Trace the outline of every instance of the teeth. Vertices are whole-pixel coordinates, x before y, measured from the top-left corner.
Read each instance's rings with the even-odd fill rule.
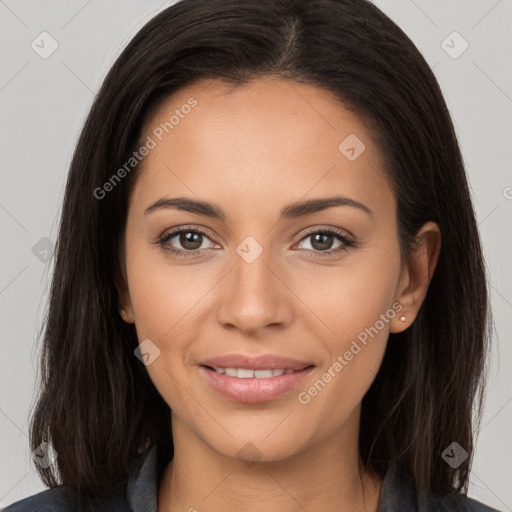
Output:
[[[294,370],[290,369],[285,370],[283,369],[273,369],[255,370],[239,368],[226,368],[214,367],[214,370],[219,373],[234,377],[241,378],[268,378],[294,373]]]
[[[257,378],[271,378],[273,375],[273,371],[269,369],[267,370],[255,370],[254,373],[254,377]]]

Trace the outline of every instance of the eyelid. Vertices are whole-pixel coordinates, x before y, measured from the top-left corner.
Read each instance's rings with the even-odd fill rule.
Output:
[[[175,236],[181,232],[186,231],[190,231],[197,232],[204,235],[211,240],[215,238],[212,231],[205,227],[201,225],[179,225],[167,229],[157,238],[160,240]]]
[[[311,228],[307,228],[305,232],[303,232],[299,241],[303,240],[306,237],[319,232],[324,232],[338,235],[350,240],[355,243],[355,237],[351,233],[344,229],[332,226],[315,226]]]
[[[325,251],[317,251],[306,249],[301,249],[302,251],[306,251],[309,257],[318,259],[319,258],[327,259],[330,257],[336,257],[342,252],[357,247],[358,244],[353,236],[346,231],[336,227],[322,227],[317,226],[307,230],[301,237],[299,241],[294,246],[294,247],[312,235],[319,233],[327,234],[336,238],[341,242],[341,246],[335,249],[329,249]]]
[[[214,236],[210,234],[211,232],[209,229],[202,226],[181,225],[165,230],[163,234],[158,237],[157,243],[164,243],[178,235],[184,232],[195,232],[202,235],[213,243],[219,245],[215,240]],[[190,252],[188,253],[196,252],[196,253],[200,250],[192,251],[185,251],[181,249],[177,249],[177,251]]]

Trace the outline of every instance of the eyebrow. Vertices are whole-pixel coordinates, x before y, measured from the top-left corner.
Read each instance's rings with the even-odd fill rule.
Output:
[[[280,214],[281,218],[288,219],[296,218],[304,216],[336,206],[347,206],[359,209],[372,216],[374,215],[373,211],[365,205],[348,197],[340,196],[334,196],[332,197],[306,200],[292,203],[282,209]],[[145,210],[145,215],[154,211],[162,209],[176,209],[198,214],[224,221],[227,217],[221,208],[209,202],[182,197],[172,198],[162,197]]]

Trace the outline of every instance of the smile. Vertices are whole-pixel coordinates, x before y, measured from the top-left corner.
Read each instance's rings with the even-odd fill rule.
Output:
[[[299,370],[287,369],[260,369],[256,370],[241,368],[231,368],[213,367],[200,365],[200,373],[215,391],[226,398],[240,403],[253,404],[271,401],[281,397],[300,385],[316,367],[310,366]]]

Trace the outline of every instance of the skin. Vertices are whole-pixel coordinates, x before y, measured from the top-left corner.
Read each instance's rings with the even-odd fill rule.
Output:
[[[212,80],[198,82],[169,97],[146,121],[141,141],[193,96],[198,103],[144,159],[130,198],[118,286],[125,321],[135,323],[139,340],[151,339],[161,353],[147,368],[151,379],[172,410],[172,434],[176,451],[159,485],[158,510],[243,511],[377,511],[383,481],[361,469],[360,479],[357,449],[361,403],[380,366],[390,332],[404,331],[415,320],[439,256],[440,228],[430,221],[420,229],[418,247],[405,262],[400,259],[396,217],[396,199],[386,180],[381,157],[364,122],[342,106],[327,92],[312,86],[266,76],[237,88]],[[260,404],[242,404],[221,396],[202,378],[197,366],[205,359],[234,352],[255,355],[271,353],[312,362],[316,368],[303,384],[280,398]],[[298,402],[298,393],[308,390],[350,348],[352,341],[397,302],[403,307],[307,405]],[[373,215],[351,206],[335,206],[300,218],[279,219],[281,209],[295,201],[337,195],[344,195],[371,208]],[[179,258],[158,245],[159,238],[179,226],[204,230],[208,235],[196,244],[202,254],[194,258]],[[144,211],[162,197],[186,197],[213,202],[226,213],[225,221],[173,208],[161,208],[145,215]],[[308,228],[339,229],[358,243],[334,254],[344,244],[334,236],[323,246],[305,233]],[[235,250],[248,235],[255,239],[264,251],[249,265]],[[352,162],[337,147],[351,133],[365,143],[365,150]],[[250,465],[238,453],[248,442],[255,446],[258,460]],[[177,235],[166,246],[187,251]]]

